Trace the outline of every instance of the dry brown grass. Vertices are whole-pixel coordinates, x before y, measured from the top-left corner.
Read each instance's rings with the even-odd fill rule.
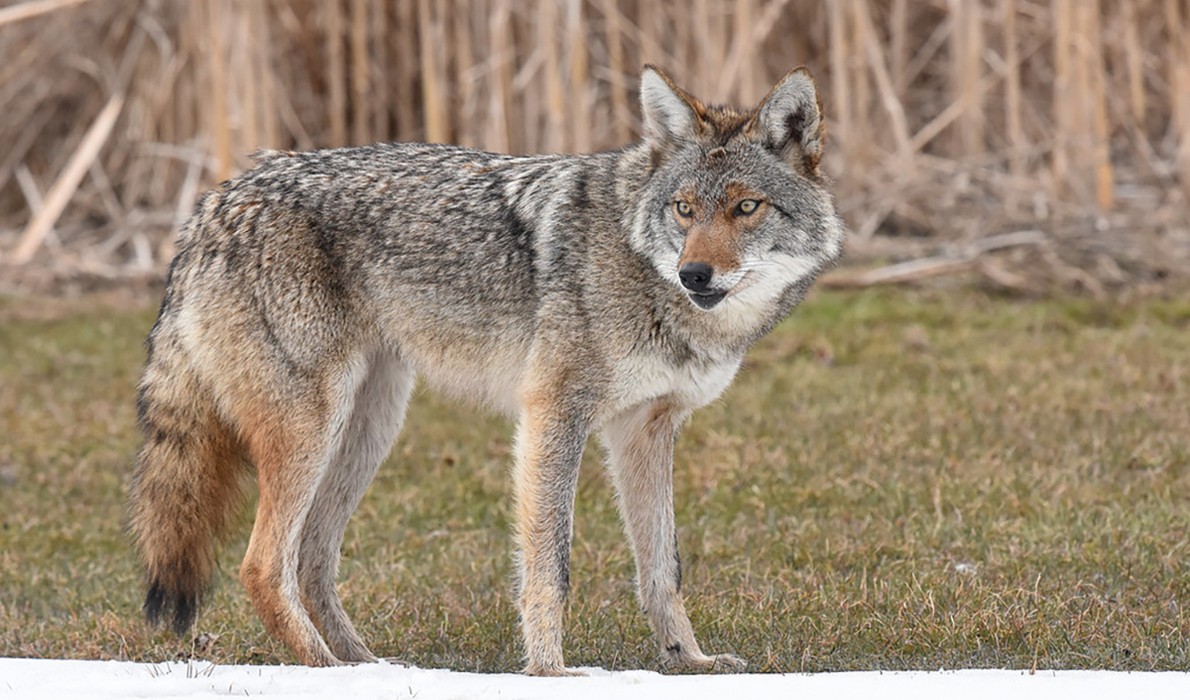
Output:
[[[856,248],[895,257],[919,254],[912,242],[971,238],[1024,228],[1042,229],[1048,240],[1044,253],[1026,252],[1022,261],[1093,292],[1190,269],[1190,8],[1185,0],[892,0],[886,3],[770,0],[535,0],[373,1],[369,0],[27,1],[0,8],[0,144],[0,263],[10,275],[24,261],[103,278],[158,274],[173,252],[170,232],[188,211],[197,191],[247,166],[250,151],[266,147],[307,148],[394,139],[444,141],[512,152],[571,151],[617,147],[638,132],[634,89],[641,63],[661,63],[695,93],[717,101],[754,102],[786,69],[806,63],[821,81],[832,142],[827,168],[838,181],[841,208],[855,231]],[[987,276],[999,286],[1021,286],[1018,264],[1006,258],[1007,273]],[[114,130],[103,133],[103,109],[121,100]],[[875,245],[883,237],[897,237],[897,247]]]
[[[759,345],[723,399],[697,413],[679,439],[675,465],[675,501],[688,607],[704,649],[738,652],[759,672],[985,667],[1180,670],[1190,669],[1190,508],[1190,418],[1184,403],[1190,384],[1190,296],[1104,305],[1087,300],[1008,301],[953,289],[819,294]],[[154,310],[115,297],[104,301],[0,302],[0,656],[134,659],[155,663],[191,651],[191,643],[143,625],[141,575],[122,525],[125,484],[137,444],[132,396]],[[404,432],[355,515],[345,543],[340,590],[359,629],[376,652],[431,667],[508,672],[522,666],[512,584],[507,484],[511,425],[418,391]],[[634,597],[631,558],[596,445],[589,446],[579,488],[566,652],[572,664],[654,669],[657,651]],[[197,621],[198,655],[217,662],[292,663],[289,653],[266,635],[236,577],[250,527],[242,521],[221,553],[215,593]]]

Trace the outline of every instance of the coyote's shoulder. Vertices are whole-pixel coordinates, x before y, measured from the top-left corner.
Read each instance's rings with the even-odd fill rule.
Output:
[[[187,628],[213,566],[213,542],[234,509],[244,466],[255,466],[262,499],[241,576],[265,624],[309,664],[373,659],[347,619],[333,587],[345,523],[398,432],[416,375],[451,393],[490,404],[518,418],[515,487],[521,587],[519,593],[530,672],[561,673],[560,607],[564,597],[575,479],[584,443],[592,432],[604,441],[641,574],[641,596],[669,662],[690,665],[733,661],[700,653],[677,592],[669,477],[672,440],[684,418],[727,388],[748,346],[778,323],[841,252],[843,230],[819,170],[821,120],[814,83],[804,71],[791,72],[754,111],[703,105],[651,67],[641,78],[645,139],[618,151],[588,155],[508,156],[451,146],[387,144],[309,152],[259,152],[256,167],[203,196],[181,234],[140,388],[139,415],[145,438],[131,492],[132,526],[149,573],[149,618],[172,613],[176,628]]]

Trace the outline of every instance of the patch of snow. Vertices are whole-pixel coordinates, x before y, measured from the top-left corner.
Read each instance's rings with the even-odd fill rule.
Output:
[[[513,674],[476,674],[379,664],[323,669],[294,666],[221,666],[204,662],[151,664],[127,662],[0,658],[0,698],[31,700],[84,697],[93,700],[124,698],[166,698],[200,700],[229,696],[285,698],[369,698],[435,700],[502,698],[588,700],[607,698],[653,700],[676,696],[686,700],[721,700],[726,697],[765,698],[878,698],[882,700],[978,700],[1076,698],[1083,700],[1130,698],[1182,700],[1190,696],[1190,673],[1133,673],[1097,671],[1055,671],[975,670],[928,672],[860,672],[809,674],[759,674],[695,676],[667,676],[647,671],[610,672],[592,668],[584,678],[531,678]]]

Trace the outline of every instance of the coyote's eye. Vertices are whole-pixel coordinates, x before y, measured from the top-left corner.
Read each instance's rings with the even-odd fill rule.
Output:
[[[688,218],[692,217],[693,213],[692,207],[687,202],[681,201],[675,201],[674,206],[677,215],[683,218]]]
[[[753,214],[759,207],[760,203],[758,200],[750,199],[746,199],[739,202],[735,210],[735,215],[740,216],[747,216]]]

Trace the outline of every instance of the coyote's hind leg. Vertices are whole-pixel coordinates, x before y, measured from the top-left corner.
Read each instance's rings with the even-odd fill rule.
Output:
[[[392,354],[376,354],[366,376],[360,385],[337,452],[320,484],[302,534],[299,558],[299,579],[305,605],[330,648],[339,659],[348,662],[368,662],[376,660],[358,634],[343,607],[335,588],[342,540],[349,520],[400,430],[406,408],[415,380],[414,372]]]
[[[241,579],[268,632],[285,643],[305,665],[327,666],[340,664],[317,629],[303,604],[298,575],[301,542],[306,522],[332,458],[338,453],[364,368],[362,361],[353,364],[347,361],[334,376],[328,373],[326,381],[307,381],[301,387],[279,396],[263,391],[241,393],[235,409],[251,459],[257,467],[260,495],[255,523],[241,571]]]

